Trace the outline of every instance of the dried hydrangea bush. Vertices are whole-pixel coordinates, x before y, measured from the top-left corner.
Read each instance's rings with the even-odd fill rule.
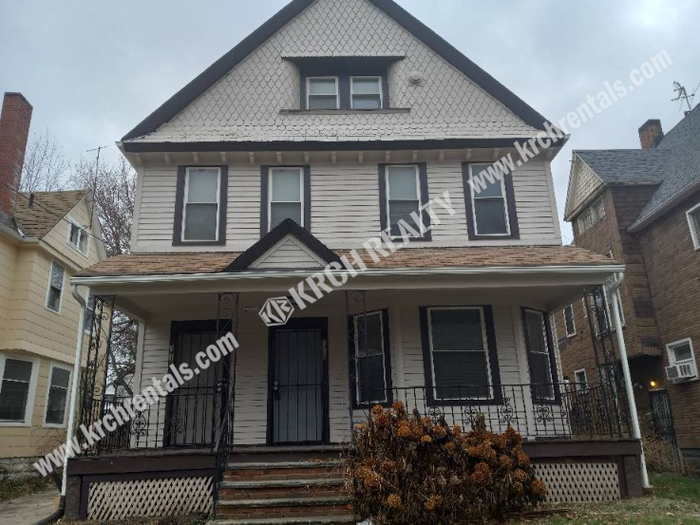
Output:
[[[367,421],[355,427],[355,445],[348,455],[345,462],[348,487],[354,495],[355,512],[360,519],[371,519],[374,525],[403,524],[459,524],[487,522],[530,509],[544,499],[547,489],[543,482],[535,478],[529,457],[521,450],[522,437],[510,427],[503,435],[486,431],[482,415],[471,432],[463,432],[459,426],[449,427],[443,419],[435,423],[415,411],[409,415],[401,403],[395,403],[390,410],[375,405]]]

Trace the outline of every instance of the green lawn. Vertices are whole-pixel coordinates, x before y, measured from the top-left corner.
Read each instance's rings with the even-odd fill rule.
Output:
[[[568,505],[565,513],[544,517],[517,521],[514,523],[526,523],[548,525],[565,525],[639,524],[643,525],[700,524],[700,478],[665,475],[652,475],[651,482],[655,489],[655,494],[647,497],[608,503]]]

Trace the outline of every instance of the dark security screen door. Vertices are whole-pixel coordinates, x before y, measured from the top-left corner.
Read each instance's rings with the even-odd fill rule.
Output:
[[[271,388],[270,424],[271,428],[270,441],[275,444],[308,443],[322,443],[326,441],[327,402],[326,329],[325,320],[301,319],[290,321],[286,326],[271,329],[270,338],[270,383]]]

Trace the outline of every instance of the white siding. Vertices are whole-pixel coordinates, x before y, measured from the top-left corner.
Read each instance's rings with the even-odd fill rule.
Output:
[[[302,269],[325,267],[326,263],[317,256],[307,247],[293,237],[288,235],[259,258],[251,264],[251,268],[264,269],[278,269],[282,268],[287,269],[291,268]]]
[[[139,245],[148,247],[158,245],[165,246],[172,245],[175,208],[175,201],[177,178],[177,167],[156,167],[143,170],[140,202],[137,229],[137,236]]]

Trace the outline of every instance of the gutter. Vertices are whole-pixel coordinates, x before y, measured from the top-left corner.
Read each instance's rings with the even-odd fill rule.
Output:
[[[89,285],[100,285],[170,283],[272,279],[296,277],[302,279],[315,275],[321,272],[339,276],[345,275],[352,276],[351,272],[344,270],[330,270],[326,271],[322,268],[314,270],[278,270],[251,272],[206,273],[159,275],[84,276],[72,277],[71,282],[72,286]],[[504,267],[452,268],[408,268],[386,269],[369,269],[357,274],[375,277],[438,276],[463,276],[518,275],[569,274],[573,273],[594,275],[601,274],[619,273],[625,271],[625,265],[609,265],[568,266]]]

